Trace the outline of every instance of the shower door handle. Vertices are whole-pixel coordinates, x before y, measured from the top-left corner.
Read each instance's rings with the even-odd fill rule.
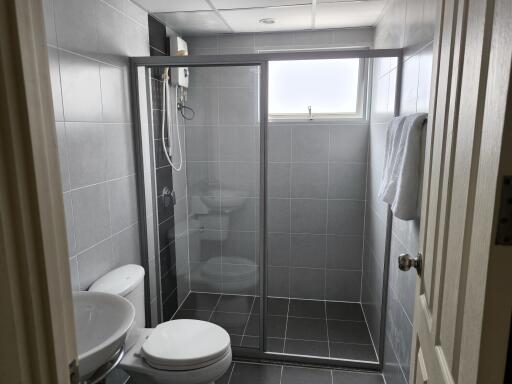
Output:
[[[400,270],[405,271],[409,271],[412,267],[416,269],[418,276],[421,276],[422,266],[422,256],[419,252],[416,258],[411,257],[409,254],[401,254],[398,258],[398,266]]]

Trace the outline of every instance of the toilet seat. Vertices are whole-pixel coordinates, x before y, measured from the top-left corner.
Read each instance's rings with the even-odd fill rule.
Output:
[[[208,366],[224,358],[231,350],[229,334],[223,329],[215,324],[198,320],[180,319],[166,322],[158,325],[144,342],[141,349],[141,354],[146,363],[156,369],[174,371],[194,370]]]

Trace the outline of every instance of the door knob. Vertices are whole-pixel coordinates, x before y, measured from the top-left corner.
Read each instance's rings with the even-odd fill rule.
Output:
[[[422,264],[422,256],[419,252],[416,258],[411,257],[409,254],[401,254],[398,258],[398,265],[400,270],[405,271],[409,271],[412,267],[416,269],[418,275],[421,276]]]

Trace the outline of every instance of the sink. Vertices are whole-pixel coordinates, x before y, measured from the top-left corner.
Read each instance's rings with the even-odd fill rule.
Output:
[[[111,360],[114,355],[123,345],[127,334],[134,320],[135,310],[132,304],[123,297],[111,294],[98,292],[73,292],[75,323],[75,328],[78,352],[78,361],[81,380],[87,379],[91,374]]]
[[[208,194],[201,196],[202,202],[209,208],[213,210],[218,210],[219,208],[224,211],[230,211],[241,207],[244,203],[248,199],[244,196],[248,194],[241,191],[229,190],[222,190],[222,194],[218,191],[210,192]]]

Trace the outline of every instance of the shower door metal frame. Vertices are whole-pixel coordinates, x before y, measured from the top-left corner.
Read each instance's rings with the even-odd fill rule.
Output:
[[[375,346],[378,358],[378,362],[318,357],[269,352],[265,352],[267,344],[265,324],[266,315],[267,291],[266,267],[267,263],[267,208],[268,102],[268,65],[269,61],[328,59],[358,58],[365,59],[389,57],[397,58],[397,74],[395,98],[395,117],[399,112],[403,49],[377,49],[371,50],[352,49],[344,50],[295,51],[243,54],[188,56],[164,56],[134,57],[130,58],[131,83],[131,102],[135,123],[134,137],[136,146],[137,190],[139,194],[139,217],[146,218],[145,204],[140,203],[141,197],[144,202],[144,176],[142,154],[141,124],[139,106],[138,67],[158,67],[162,66],[181,67],[255,66],[260,68],[259,94],[260,112],[260,177],[259,250],[260,330],[259,349],[233,347],[234,356],[239,359],[255,360],[269,362],[295,364],[303,366],[317,366],[337,368],[349,368],[381,371],[383,364],[385,337],[389,262],[392,216],[388,210],[383,278],[379,345]],[[142,219],[140,229],[141,245],[141,258],[144,269],[148,270],[149,265],[148,260],[145,221]],[[368,95],[371,95],[371,72],[367,79]],[[146,313],[148,313],[149,300],[146,300]]]

